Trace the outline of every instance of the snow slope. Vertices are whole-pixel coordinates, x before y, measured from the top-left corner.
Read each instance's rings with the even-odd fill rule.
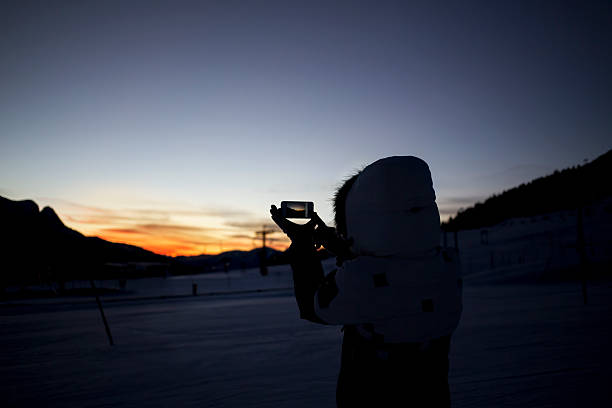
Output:
[[[512,282],[529,282],[566,280],[574,274],[574,279],[578,278],[576,271],[580,263],[577,247],[577,211],[573,210],[546,214],[532,217],[511,219],[492,227],[458,232],[458,246],[460,251],[464,276],[473,283]],[[583,209],[583,227],[587,260],[593,267],[592,274],[607,274],[600,269],[612,263],[612,197]],[[447,245],[455,246],[453,233],[447,233]]]

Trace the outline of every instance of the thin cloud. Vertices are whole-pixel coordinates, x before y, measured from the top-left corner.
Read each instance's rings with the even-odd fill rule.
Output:
[[[460,210],[464,208],[470,207],[484,199],[482,196],[456,196],[452,197],[442,197],[438,199],[438,208],[442,219],[445,220],[454,215]]]
[[[260,242],[261,240],[261,236],[255,236],[255,234],[251,235],[239,234],[235,234],[228,237],[231,239],[237,239],[250,240]],[[288,238],[287,237],[283,235],[284,236],[266,236],[266,242],[281,242],[285,243],[290,242]]]
[[[112,211],[104,212],[93,214],[71,215],[69,214],[65,216],[67,220],[73,222],[81,224],[100,225],[105,225],[111,223],[118,223],[138,221],[141,222],[150,222],[157,221],[160,219],[152,218],[137,217],[128,215],[118,215]]]
[[[260,230],[263,228],[268,229],[272,229],[276,231],[280,231],[277,225],[271,222],[267,221],[228,221],[223,224],[229,227],[235,228],[255,230]]]
[[[138,226],[141,230],[155,232],[176,232],[180,233],[187,232],[205,232],[211,229],[201,227],[191,226],[179,224],[144,224]]]
[[[151,209],[133,208],[126,210],[132,213],[154,216],[165,216],[169,214],[176,216],[211,217],[218,217],[222,218],[231,217],[240,217],[242,218],[252,216],[251,212],[235,209],[205,208],[192,210],[178,209]]]
[[[131,207],[120,209],[112,209],[94,206],[86,205],[67,200],[49,197],[40,197],[40,200],[54,202],[73,209],[77,209],[87,213],[88,217],[79,219],[74,215],[68,215],[76,221],[87,223],[94,223],[100,220],[91,213],[98,214],[105,219],[117,221],[138,219],[151,220],[169,220],[172,216],[203,217],[234,218],[251,218],[253,214],[247,211],[233,208],[227,209],[215,207],[193,209],[171,208],[158,209],[148,208],[135,208]]]
[[[189,226],[177,224],[137,224],[129,228],[102,228],[101,231],[108,232],[132,234],[155,234],[159,233],[170,234],[186,234],[198,233],[205,234],[214,229],[210,229],[202,227]]]
[[[142,232],[141,231],[137,229],[127,228],[106,228],[101,230],[106,233],[125,234],[139,234]]]
[[[440,198],[440,202],[449,204],[460,205],[472,205],[477,202],[483,199],[483,197],[481,196],[468,196],[460,197],[454,196],[456,197],[448,197]]]
[[[258,238],[254,235],[256,234],[251,235],[241,234],[232,234],[227,237],[234,239],[254,239]]]
[[[63,199],[51,197],[37,197],[37,201],[38,200],[48,201],[61,204],[64,206],[75,208],[92,212],[106,213],[110,210],[99,207],[80,204],[75,202]]]
[[[213,217],[226,218],[243,218],[252,217],[253,215],[252,213],[247,211],[236,209],[209,208],[202,210],[205,215]]]

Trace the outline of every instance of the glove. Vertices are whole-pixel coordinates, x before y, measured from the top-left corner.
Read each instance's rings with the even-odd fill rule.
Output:
[[[292,240],[291,251],[306,251],[313,248],[317,249],[323,246],[338,257],[338,263],[355,257],[350,250],[352,239],[346,240],[340,237],[336,232],[335,228],[327,226],[321,219],[315,211],[312,216],[311,220],[307,223],[302,225],[291,222],[282,216],[281,212],[276,206],[272,205],[270,211],[272,218],[275,222],[287,235]]]
[[[315,245],[315,229],[317,225],[317,220],[321,220],[314,212],[314,216],[305,225],[297,224],[288,220],[282,215],[281,210],[274,205],[272,205],[270,211],[272,219],[291,240],[292,242],[292,247],[302,249],[300,250],[314,249],[320,247]]]

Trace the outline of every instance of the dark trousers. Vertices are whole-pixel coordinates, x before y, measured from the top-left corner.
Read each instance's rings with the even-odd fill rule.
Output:
[[[417,343],[389,344],[377,344],[364,338],[352,327],[346,327],[344,331],[340,372],[338,380],[336,398],[337,406],[341,408],[366,406],[379,407],[450,407],[450,394],[448,382],[450,335],[429,341],[425,344]]]

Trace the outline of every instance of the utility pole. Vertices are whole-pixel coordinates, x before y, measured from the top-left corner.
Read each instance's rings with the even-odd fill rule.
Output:
[[[270,229],[265,227],[265,224],[260,231],[255,231],[256,237],[261,236],[262,241],[262,245],[260,253],[260,273],[263,277],[268,275],[267,262],[267,254],[266,239],[266,235],[277,232],[276,230]]]

